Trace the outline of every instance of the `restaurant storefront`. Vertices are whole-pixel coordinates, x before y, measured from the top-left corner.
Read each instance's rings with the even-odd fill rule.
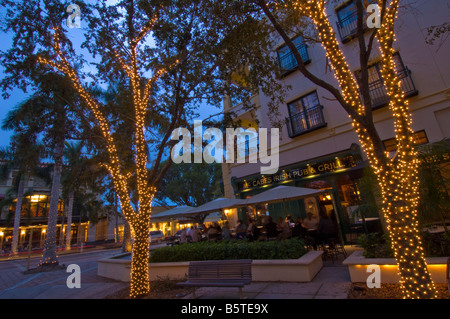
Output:
[[[299,217],[305,219],[307,212],[312,212],[315,217],[319,219],[319,210],[325,211],[328,216],[334,215],[337,219],[344,242],[354,242],[358,233],[365,231],[382,231],[377,209],[365,210],[362,217],[360,207],[366,198],[373,198],[372,194],[361,194],[359,186],[361,179],[364,175],[364,170],[367,165],[363,160],[359,146],[353,144],[349,149],[317,158],[304,161],[280,168],[277,174],[271,175],[254,175],[232,180],[236,198],[244,199],[267,190],[273,187],[281,185],[327,190],[329,194],[297,200],[289,201],[284,204],[277,203],[261,205],[251,208],[246,208],[238,210],[238,219],[245,220],[249,218],[254,218],[262,224],[268,215],[276,221],[280,217],[285,218],[286,214],[290,214],[294,221]]]

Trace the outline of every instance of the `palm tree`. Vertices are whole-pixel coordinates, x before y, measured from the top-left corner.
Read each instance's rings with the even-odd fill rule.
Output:
[[[43,149],[42,145],[36,144],[36,140],[35,136],[24,134],[21,132],[13,135],[11,139],[11,147],[7,149],[0,149],[0,178],[7,179],[12,172],[16,171],[17,174],[14,178],[13,184],[17,199],[14,216],[13,237],[11,250],[12,254],[18,254],[18,247],[20,220],[26,181],[33,172],[40,160]],[[9,126],[8,117],[3,123],[2,129],[7,129]],[[9,200],[12,199],[10,195]]]
[[[56,239],[57,221],[61,183],[61,176],[63,165],[64,148],[66,139],[79,138],[78,119],[74,112],[68,110],[68,105],[73,106],[76,102],[65,78],[54,73],[45,73],[40,80],[40,86],[36,92],[9,112],[5,121],[5,128],[20,132],[22,136],[41,137],[47,152],[54,160],[51,184],[50,204],[48,216],[48,223],[47,232],[42,259],[40,263],[41,266],[58,264],[56,253]]]
[[[66,243],[65,250],[71,250],[71,232],[72,214],[75,195],[75,192],[81,188],[85,181],[85,172],[87,167],[86,163],[86,159],[82,154],[83,144],[80,142],[76,143],[72,142],[66,142],[65,144],[64,157],[66,161],[63,171],[62,181],[63,191],[63,195],[67,200],[67,220],[66,237],[65,241]]]

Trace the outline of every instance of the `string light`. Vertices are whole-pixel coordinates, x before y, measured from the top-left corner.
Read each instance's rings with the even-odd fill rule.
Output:
[[[149,240],[151,209],[153,198],[157,190],[149,181],[147,165],[148,161],[144,132],[145,128],[145,121],[152,85],[168,70],[163,68],[155,72],[151,78],[146,80],[145,85],[140,84],[145,82],[139,72],[138,57],[138,44],[148,35],[156,21],[155,17],[139,32],[137,37],[129,41],[131,60],[127,65],[118,52],[114,52],[114,56],[129,79],[132,92],[135,122],[134,132],[135,146],[134,152],[135,170],[134,174],[124,173],[113,136],[107,118],[103,113],[101,105],[84,87],[77,73],[68,61],[61,47],[60,28],[54,28],[52,46],[57,57],[56,61],[42,57],[38,57],[38,63],[50,66],[69,77],[74,88],[94,117],[105,141],[109,162],[102,164],[110,173],[124,216],[129,223],[135,238],[132,250],[130,297],[134,298],[148,294],[150,290],[148,261],[149,255]],[[133,206],[131,202],[129,185],[135,175],[137,182],[136,190],[138,199],[137,205]]]
[[[433,298],[437,297],[435,287],[427,268],[417,215],[418,195],[418,160],[413,146],[414,141],[408,104],[401,86],[401,82],[397,74],[393,57],[394,51],[391,45],[395,42],[394,23],[398,10],[398,0],[393,0],[387,8],[381,27],[377,32],[376,36],[380,45],[381,61],[381,72],[390,102],[389,106],[394,118],[396,138],[398,145],[398,155],[395,160],[391,160],[387,151],[382,158],[376,153],[374,143],[367,131],[361,124],[357,117],[365,115],[365,109],[359,98],[359,88],[340,48],[335,33],[328,20],[323,1],[306,0],[295,2],[294,7],[299,13],[312,19],[317,29],[322,44],[335,76],[339,83],[345,102],[350,105],[357,116],[351,116],[353,126],[376,174],[381,188],[383,204],[383,211],[391,238],[393,251],[399,267],[401,289],[405,298]],[[377,5],[382,6],[384,1],[379,0]]]

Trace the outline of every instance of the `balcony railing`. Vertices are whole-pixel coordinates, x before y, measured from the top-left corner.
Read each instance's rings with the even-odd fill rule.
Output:
[[[386,105],[391,101],[388,95],[382,79],[380,79],[369,84],[369,93],[371,97],[372,103],[372,108],[375,109],[382,107]],[[411,77],[410,73],[411,73],[409,69],[405,67],[403,70],[398,73],[401,83],[401,87],[404,93],[405,93],[405,97],[411,97],[418,94],[418,92]]]
[[[288,130],[289,137],[294,137],[316,129],[326,126],[327,124],[325,121],[323,113],[323,105],[318,105],[313,107],[312,107],[293,115],[286,119],[286,123]]]
[[[279,55],[279,63],[281,71],[285,74],[288,73],[297,68],[298,64],[296,59],[295,58],[293,53],[290,51],[283,55]],[[310,58],[308,54],[307,47],[306,45],[302,43],[302,44],[296,46],[297,49],[302,59],[304,64],[308,64],[310,62]]]
[[[356,11],[339,20],[338,18],[337,25],[339,34],[342,42],[344,43],[349,41],[354,37],[356,36],[357,32],[357,13]],[[363,27],[363,31],[366,31],[368,29],[367,24],[367,19],[369,16],[368,14],[364,9],[363,14],[362,23]]]

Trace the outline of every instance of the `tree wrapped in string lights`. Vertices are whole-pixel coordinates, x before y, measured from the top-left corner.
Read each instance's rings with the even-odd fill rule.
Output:
[[[86,90],[75,69],[71,66],[61,48],[60,29],[54,27],[53,40],[53,48],[58,60],[50,60],[44,57],[39,57],[38,62],[56,69],[69,77],[76,91],[92,113],[99,127],[106,146],[109,161],[103,164],[108,170],[112,177],[113,182],[119,198],[124,216],[130,223],[135,233],[135,239],[133,250],[131,281],[131,297],[149,293],[148,266],[148,261],[150,221],[152,200],[157,190],[149,180],[147,165],[148,161],[148,156],[144,134],[146,110],[148,106],[152,84],[166,71],[163,69],[159,70],[149,79],[144,80],[138,71],[137,56],[137,48],[140,43],[148,34],[155,20],[143,27],[135,38],[130,41],[130,53],[131,61],[127,64],[116,51],[115,56],[129,78],[133,97],[133,104],[135,123],[134,131],[135,141],[135,160],[136,166],[135,175],[137,182],[136,192],[137,204],[133,207],[129,191],[129,186],[134,178],[134,174],[125,174],[122,169],[120,160],[111,129],[106,116],[102,111],[102,107],[95,97]]]
[[[428,271],[423,249],[417,216],[418,190],[419,179],[417,175],[418,161],[415,149],[408,102],[401,87],[401,82],[395,67],[393,45],[395,41],[394,27],[399,7],[399,0],[381,0],[377,2],[380,12],[381,26],[365,34],[365,12],[368,1],[356,0],[357,27],[356,38],[359,50],[360,70],[359,78],[355,77],[348,66],[326,12],[328,2],[321,0],[302,0],[300,1],[255,1],[256,5],[261,9],[293,53],[298,64],[298,70],[314,83],[328,90],[348,113],[357,134],[370,162],[376,173],[382,193],[384,215],[392,241],[392,245],[399,268],[401,289],[405,298],[436,298],[436,291]],[[318,39],[325,51],[330,65],[339,84],[339,89],[319,78],[307,70],[287,31],[283,27],[276,15],[285,9],[311,20],[316,28]],[[389,105],[394,121],[397,145],[397,157],[394,162],[385,151],[373,121],[372,112],[372,100],[369,93],[368,65],[371,52],[378,43],[382,77],[390,101]]]
[[[9,13],[3,30],[13,32],[15,46],[8,51],[1,62],[8,75],[0,82],[3,92],[18,87],[25,89],[28,85],[36,85],[34,75],[56,70],[68,79],[77,97],[76,101],[67,100],[67,107],[73,110],[81,121],[88,151],[108,170],[124,216],[134,234],[132,253],[131,286],[130,295],[135,298],[146,294],[150,291],[148,258],[149,250],[149,230],[151,218],[152,202],[159,184],[172,164],[170,153],[172,131],[178,127],[192,128],[192,119],[197,118],[199,105],[219,106],[228,88],[224,79],[241,61],[229,54],[225,60],[223,53],[227,51],[236,54],[249,48],[234,45],[243,41],[249,35],[234,32],[232,39],[227,42],[227,36],[242,19],[242,14],[235,19],[215,14],[215,7],[209,7],[204,0],[178,0],[120,1],[115,4],[99,2],[94,5],[80,2],[82,30],[65,29],[67,1],[16,1],[0,0],[6,6]],[[71,36],[82,31],[85,40],[79,49]],[[86,55],[98,60],[86,62]],[[89,53],[79,54],[84,47]],[[261,32],[254,23],[255,30]]]

